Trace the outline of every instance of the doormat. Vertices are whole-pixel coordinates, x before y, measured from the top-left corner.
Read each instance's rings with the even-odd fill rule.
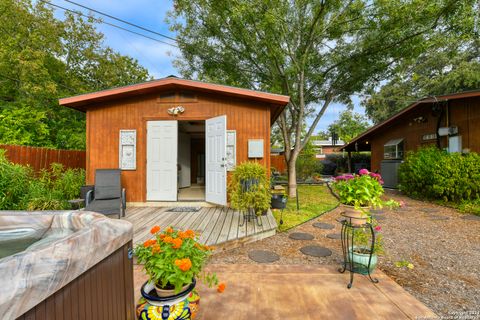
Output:
[[[174,207],[168,210],[166,211],[168,212],[197,212],[201,210],[201,207]]]

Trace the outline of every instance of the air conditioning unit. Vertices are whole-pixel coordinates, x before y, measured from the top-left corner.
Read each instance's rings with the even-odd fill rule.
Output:
[[[454,126],[450,127],[443,127],[439,128],[438,133],[439,136],[443,136],[454,135],[458,134],[458,128],[457,126]]]

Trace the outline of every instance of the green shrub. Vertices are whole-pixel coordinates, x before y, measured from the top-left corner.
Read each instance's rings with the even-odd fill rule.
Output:
[[[478,215],[480,216],[480,199],[477,199],[473,200],[464,200],[460,203],[458,207],[459,211],[463,212],[464,213],[469,213],[473,214]]]
[[[348,159],[347,154],[339,153],[326,154],[326,160],[334,162],[337,166],[336,171],[339,173],[343,173],[348,172]],[[352,168],[352,172],[355,168],[357,164],[361,166],[370,170],[371,157],[370,153],[360,152],[353,152],[351,158],[352,158],[351,162]]]
[[[228,189],[232,208],[245,211],[252,207],[257,214],[261,214],[270,208],[271,197],[270,190],[270,181],[269,181],[266,168],[258,163],[254,162],[245,162],[235,167]]]
[[[85,183],[85,172],[81,169],[64,169],[61,164],[52,164],[50,170],[43,170],[36,175],[31,168],[11,163],[6,158],[1,149],[0,152],[0,210],[54,210],[69,209],[68,200],[78,198],[80,194],[80,187]]]
[[[312,177],[316,175],[321,175],[322,173],[323,167],[322,163],[313,156],[301,155],[297,158],[296,165],[296,173],[298,178],[304,180]]]
[[[445,201],[460,202],[463,200],[472,200],[480,197],[480,183],[478,183],[480,176],[480,156],[475,153],[462,154],[458,153],[451,153],[433,148],[425,148],[415,152],[408,153],[404,163],[400,165],[399,174],[399,186],[400,190],[408,195],[419,198],[437,199]]]

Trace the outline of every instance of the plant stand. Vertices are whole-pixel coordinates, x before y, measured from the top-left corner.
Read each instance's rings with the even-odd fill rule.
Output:
[[[256,222],[258,226],[262,226],[263,225],[260,218],[259,217],[255,212],[256,211],[252,208],[250,208],[246,211],[242,211],[243,216],[243,220],[241,224],[238,226],[243,226],[247,220],[249,222],[252,220],[256,221]]]
[[[343,257],[343,266],[338,271],[343,274],[348,269],[350,273],[350,281],[346,288],[350,289],[353,284],[354,273],[357,273],[367,275],[373,283],[379,283],[378,279],[372,278],[371,274],[373,263],[372,259],[377,257],[373,255],[375,243],[375,233],[371,223],[357,224],[352,224],[352,218],[346,216],[345,219],[341,220],[342,226],[341,233],[341,237]],[[366,265],[356,262],[354,256],[354,251],[356,248],[354,241],[354,234],[356,229],[362,229],[360,228],[370,230],[371,242],[370,248],[367,249],[368,253],[365,258]]]

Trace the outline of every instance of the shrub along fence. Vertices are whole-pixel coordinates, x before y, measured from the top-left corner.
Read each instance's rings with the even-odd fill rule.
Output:
[[[29,165],[35,172],[39,172],[43,169],[49,169],[52,163],[61,163],[65,169],[85,169],[86,163],[86,151],[68,150],[59,150],[46,148],[14,145],[0,145],[0,149],[6,150],[5,155],[10,162],[23,165]]]

